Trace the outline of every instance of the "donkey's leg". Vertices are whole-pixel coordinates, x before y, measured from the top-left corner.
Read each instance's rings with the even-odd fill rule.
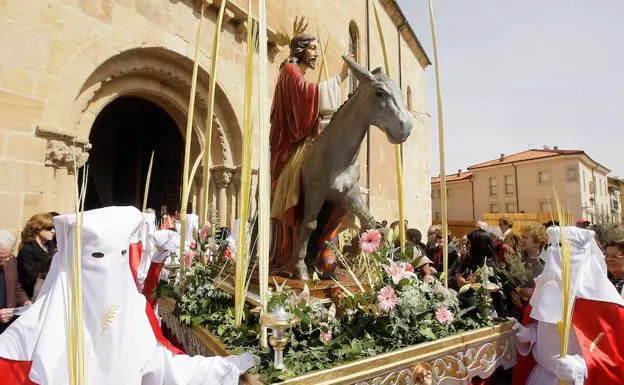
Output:
[[[302,218],[301,225],[297,242],[293,250],[292,258],[297,261],[296,268],[296,273],[297,277],[305,281],[310,279],[307,267],[305,260],[308,244],[310,237],[317,226],[317,216],[321,209],[324,202],[324,197],[320,194],[314,194],[317,196],[309,196],[309,198],[305,200],[303,217]]]
[[[344,195],[343,194],[342,202],[345,208],[352,212],[360,221],[361,226],[363,231],[364,230],[376,227],[375,226],[375,221],[373,217],[369,212],[365,206],[362,198],[362,194],[359,185],[355,185],[355,186]]]

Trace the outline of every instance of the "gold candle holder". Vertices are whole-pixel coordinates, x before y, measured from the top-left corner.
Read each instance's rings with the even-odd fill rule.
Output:
[[[286,368],[284,362],[284,349],[288,344],[289,340],[286,332],[299,323],[299,318],[291,313],[287,312],[283,306],[278,306],[270,313],[262,315],[261,320],[262,326],[271,329],[272,333],[269,337],[269,343],[274,351],[274,366],[276,369],[283,370]]]

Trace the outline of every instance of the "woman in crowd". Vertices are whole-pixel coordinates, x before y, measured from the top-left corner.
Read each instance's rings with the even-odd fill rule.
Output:
[[[422,253],[425,253],[426,246],[422,241],[422,234],[419,230],[414,228],[411,228],[406,231],[406,239],[411,242],[417,247],[419,248]]]
[[[620,294],[624,297],[624,229],[618,227],[611,235],[611,239],[606,243],[605,254],[605,262],[606,262],[610,280],[614,285]]]
[[[54,239],[55,231],[52,216],[47,213],[40,213],[33,216],[28,220],[21,234],[21,244],[17,258],[19,277],[20,282],[22,286],[29,298],[36,299],[35,287],[38,281],[42,283],[49,269],[52,258],[48,251],[47,244]]]
[[[520,254],[521,252],[521,239],[520,235],[517,234],[512,232],[504,238],[504,243],[508,245],[513,249],[516,254]]]
[[[530,270],[530,276],[534,279],[538,277],[542,272],[544,268],[544,261],[540,259],[540,256],[547,246],[548,238],[544,225],[537,223],[531,223],[520,228],[520,233],[521,237],[520,246],[521,255],[526,267]],[[531,298],[534,288],[534,284],[531,280],[531,286],[514,288],[515,290],[511,293],[511,297],[513,308],[510,308],[510,313],[515,317],[521,319]]]
[[[506,254],[515,255],[515,250],[510,246],[503,242],[504,238],[502,229],[498,227],[489,227],[486,231],[490,236],[492,240],[494,248],[495,255],[497,260],[504,263],[506,259]]]
[[[12,253],[12,250],[15,244],[15,239],[8,231],[0,230],[0,334],[5,330],[15,317],[14,311],[16,306],[30,305],[30,301],[20,284],[18,279],[17,264],[16,259]]]
[[[468,256],[468,248],[469,244],[467,236],[463,236],[463,237],[457,240],[458,257],[455,261],[449,268],[449,272],[448,276],[452,278],[449,281],[449,285],[452,289],[457,290],[459,289],[457,282],[455,278],[462,263]]]
[[[455,274],[455,278],[458,286],[460,288],[468,284],[472,284],[477,282],[481,279],[476,275],[477,271],[485,265],[489,267],[493,267],[495,262],[495,255],[493,243],[489,234],[483,230],[475,230],[467,235],[469,252],[467,257],[461,262]],[[503,307],[502,298],[499,293],[493,292],[492,297],[494,308],[499,315],[503,316]],[[470,306],[476,304],[476,294],[474,290],[470,289],[469,291],[465,292],[462,298],[466,305]],[[488,274],[487,279],[496,286],[499,282],[493,274]]]
[[[432,225],[429,229],[427,234],[428,240],[426,247],[426,255],[432,263],[432,267],[440,274],[444,271],[443,266],[443,236],[442,227],[439,225]],[[449,233],[448,267],[450,268],[458,258],[458,251],[451,243],[451,234]]]
[[[521,240],[521,250],[523,258],[530,267],[532,271],[533,278],[539,277],[543,270],[544,262],[539,257],[541,253],[545,250],[548,240],[548,236],[544,226],[538,223],[531,223],[520,228]]]

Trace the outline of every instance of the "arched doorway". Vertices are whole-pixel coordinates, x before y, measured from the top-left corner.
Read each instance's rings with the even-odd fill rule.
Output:
[[[137,97],[125,96],[114,100],[105,107],[97,117],[92,127],[89,138],[92,147],[88,163],[89,169],[85,209],[91,209],[113,205],[132,205],[141,209],[151,154],[154,150],[154,162],[152,170],[147,208],[154,208],[159,215],[179,206],[181,191],[181,177],[183,157],[183,141],[179,128],[171,116],[162,108],[149,100]]]

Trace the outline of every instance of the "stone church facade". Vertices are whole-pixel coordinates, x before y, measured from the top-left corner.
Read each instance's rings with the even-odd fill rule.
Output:
[[[6,0],[0,3],[0,150],[0,227],[17,233],[31,214],[43,211],[72,212],[77,179],[84,177],[80,167],[88,164],[87,206],[95,207],[112,204],[140,204],[150,156],[155,156],[148,206],[162,212],[179,202],[184,129],[186,125],[196,31],[200,15],[195,0]],[[414,131],[403,146],[407,217],[411,227],[425,228],[430,221],[430,149],[429,120],[425,104],[425,69],[430,62],[395,0],[321,1],[297,0],[269,0],[269,86],[271,95],[281,63],[289,50],[276,44],[276,32],[281,29],[290,32],[295,15],[304,15],[309,22],[308,32],[317,35],[317,24],[323,44],[329,40],[327,57],[330,75],[341,69],[340,55],[352,51],[360,63],[372,69],[384,65],[374,16],[373,1],[378,8],[385,33],[393,78],[401,85],[408,108],[414,115]],[[222,224],[229,224],[237,216],[244,96],[246,1],[229,1],[222,31],[213,133],[209,195]],[[397,218],[394,150],[379,130],[372,126],[361,150],[361,185],[369,189],[367,200],[374,217],[391,222]],[[193,126],[192,161],[200,154],[203,144],[212,39],[220,0],[207,0],[199,62],[200,67]],[[194,212],[199,210],[203,186],[201,169],[193,182],[191,199]],[[345,81],[342,98],[346,98],[353,85]],[[316,82],[318,73],[307,76]]]

